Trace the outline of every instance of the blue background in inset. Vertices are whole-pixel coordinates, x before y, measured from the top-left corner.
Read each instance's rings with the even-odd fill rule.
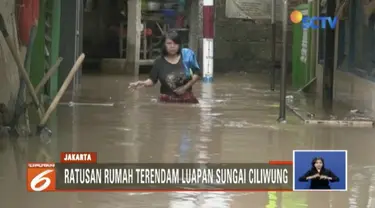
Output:
[[[299,151],[295,151],[294,154],[295,184],[295,190],[302,189],[309,189],[310,182],[299,182],[298,179],[308,171],[311,167],[311,163],[314,157],[321,157],[324,159],[325,167],[331,170],[335,175],[339,177],[340,181],[339,182],[331,183],[330,184],[331,189],[345,189],[346,177],[346,163],[345,159],[347,154],[343,151],[332,152],[326,151],[319,152],[313,151],[309,152]]]

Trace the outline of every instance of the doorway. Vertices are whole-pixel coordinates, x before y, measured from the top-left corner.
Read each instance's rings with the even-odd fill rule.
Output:
[[[105,0],[85,0],[85,7],[83,16],[84,20],[83,35],[83,50],[86,55],[86,65],[91,65],[87,68],[100,68],[100,72],[111,72],[113,67],[117,71],[126,60],[127,55],[126,52],[128,11],[127,4],[127,0],[115,0],[111,1]],[[141,43],[139,57],[140,57],[141,73],[149,71],[150,67],[154,61],[160,54],[163,36],[167,31],[172,30],[179,32],[183,39],[184,43],[183,47],[187,47],[189,40],[189,22],[188,13],[190,4],[183,0],[141,0],[141,28],[140,41]]]

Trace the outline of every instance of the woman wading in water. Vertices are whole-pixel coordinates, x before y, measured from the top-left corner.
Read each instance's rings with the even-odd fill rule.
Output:
[[[162,52],[162,56],[155,60],[149,77],[147,80],[134,82],[129,84],[129,88],[133,89],[137,89],[141,87],[152,87],[159,81],[161,85],[160,92],[159,101],[163,102],[186,103],[198,103],[197,99],[192,92],[192,86],[201,78],[201,72],[194,53],[191,49],[185,48],[181,48],[181,39],[177,32],[169,32],[165,37]]]

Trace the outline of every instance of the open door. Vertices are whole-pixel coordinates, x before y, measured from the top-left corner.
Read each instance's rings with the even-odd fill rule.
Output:
[[[82,45],[83,23],[83,11],[84,7],[83,4],[83,0],[62,0],[61,3],[61,18],[60,43],[61,41],[60,50],[60,56],[64,58],[64,59],[60,66],[59,75],[59,87],[63,83],[75,62],[82,52]],[[69,88],[75,92],[79,85],[82,72],[79,70],[72,83]]]

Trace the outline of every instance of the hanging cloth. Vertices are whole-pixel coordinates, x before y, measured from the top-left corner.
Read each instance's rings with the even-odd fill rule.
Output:
[[[20,4],[18,8],[18,15],[19,13],[18,20],[18,25],[20,40],[21,44],[26,45],[30,44],[29,43],[29,39],[30,33],[32,27],[38,19],[39,17],[39,0],[20,0]]]

